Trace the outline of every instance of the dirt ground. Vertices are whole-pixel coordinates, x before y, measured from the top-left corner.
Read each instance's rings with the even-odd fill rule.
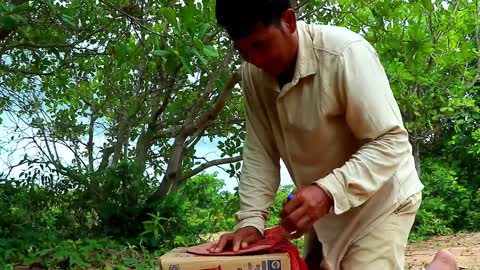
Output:
[[[476,270],[480,270],[480,233],[476,233],[472,234],[458,234],[450,236],[440,236],[432,237],[431,239],[417,243],[413,243],[408,246],[406,254],[406,262],[405,269],[411,270],[422,269],[422,266],[426,265],[431,261],[438,250],[443,249],[447,249],[454,254],[459,264],[460,269]]]

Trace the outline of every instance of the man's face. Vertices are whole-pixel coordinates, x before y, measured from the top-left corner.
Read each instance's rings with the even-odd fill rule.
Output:
[[[238,50],[243,59],[261,69],[271,76],[276,77],[286,70],[288,69],[292,58],[291,53],[292,48],[291,39],[292,38],[287,31],[282,31],[281,26],[272,24],[272,25],[265,27],[262,23],[258,23],[254,31],[247,36],[238,39],[234,41],[235,48]]]

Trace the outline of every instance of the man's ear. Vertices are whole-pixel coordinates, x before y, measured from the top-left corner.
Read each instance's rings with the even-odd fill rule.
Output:
[[[283,12],[282,17],[282,25],[287,33],[292,34],[296,32],[297,28],[297,24],[296,15],[295,11],[291,8]]]

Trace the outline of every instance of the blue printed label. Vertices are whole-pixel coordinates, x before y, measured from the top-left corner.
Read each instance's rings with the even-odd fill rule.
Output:
[[[281,261],[279,260],[268,260],[268,270],[281,270]]]

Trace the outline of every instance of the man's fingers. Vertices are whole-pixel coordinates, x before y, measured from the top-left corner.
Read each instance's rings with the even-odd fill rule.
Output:
[[[251,245],[260,240],[256,234],[249,234],[248,236],[244,238],[241,242],[241,247],[242,249],[246,248],[250,245]]]
[[[305,232],[306,231],[300,230],[296,231],[295,233],[291,234],[289,238],[292,239],[296,239],[301,237]]]
[[[314,222],[311,217],[307,214],[305,214],[305,215],[301,217],[297,223],[297,231],[306,231],[306,229],[310,227]]]
[[[238,252],[242,248],[248,247],[252,243],[258,241],[261,236],[260,232],[256,228],[252,227],[246,227],[236,231],[235,233],[230,233],[222,235],[219,241],[208,250],[213,253],[218,253],[223,251],[228,245],[228,249],[232,248],[234,252]]]
[[[216,246],[213,252],[217,253],[222,252],[225,247],[228,243],[228,242],[232,240],[233,235],[231,234],[226,234],[222,236]]]
[[[295,197],[285,204],[281,212],[280,213],[280,217],[283,218],[287,217],[288,216],[296,209],[301,205],[303,204],[303,201],[301,197],[297,196],[295,196]]]
[[[241,244],[241,249],[244,249],[248,247],[249,245],[250,244],[245,241],[242,241]]]
[[[291,214],[284,219],[287,219],[294,224],[298,224],[300,220],[306,216],[308,216],[308,209],[306,205],[304,204],[302,205],[296,209],[294,209]]]
[[[299,223],[306,215],[307,217],[307,210],[306,206],[302,205],[302,206],[296,209],[289,215],[283,218],[282,219],[281,224],[287,231],[291,232],[295,231],[299,229]]]
[[[232,241],[233,241],[233,250],[234,252],[238,252],[242,243],[243,239],[242,239],[243,237],[239,234],[235,234]]]

